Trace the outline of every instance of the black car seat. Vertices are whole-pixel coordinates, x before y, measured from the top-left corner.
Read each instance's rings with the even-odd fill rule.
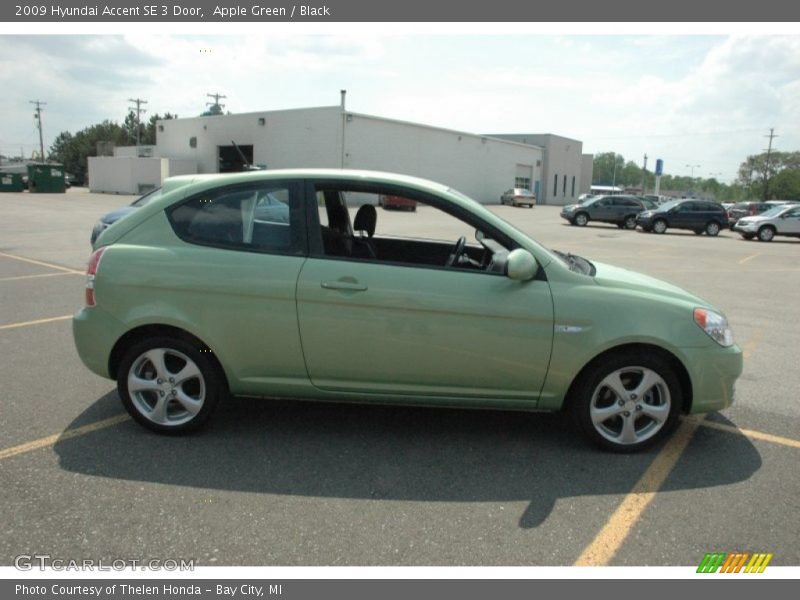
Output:
[[[353,252],[353,256],[359,258],[378,258],[371,240],[375,232],[377,219],[377,212],[374,206],[369,204],[365,204],[360,207],[356,214],[353,226],[354,232],[359,235],[354,236]]]
[[[329,256],[339,256],[348,257],[352,255],[353,240],[349,229],[349,216],[345,207],[340,204],[335,204],[330,208],[329,217],[329,227],[323,226],[321,229],[325,254]]]

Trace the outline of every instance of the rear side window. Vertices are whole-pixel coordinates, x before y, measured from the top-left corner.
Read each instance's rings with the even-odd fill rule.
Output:
[[[169,211],[169,220],[176,234],[182,239],[190,243],[234,249],[275,253],[294,254],[303,252],[302,233],[302,203],[300,199],[300,186],[295,183],[262,182],[256,185],[251,184],[224,187],[196,195]]]

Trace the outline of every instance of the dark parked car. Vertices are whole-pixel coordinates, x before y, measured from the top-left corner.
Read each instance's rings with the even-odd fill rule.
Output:
[[[161,188],[157,188],[140,197],[131,204],[114,210],[101,217],[93,228],[91,236],[91,244],[93,245],[99,235],[113,223],[151,201],[161,196],[162,192]]]
[[[727,213],[721,205],[715,202],[688,199],[668,202],[653,210],[644,211],[637,216],[636,223],[646,232],[664,233],[668,228],[686,229],[694,231],[698,235],[704,232],[710,236],[716,236],[722,228],[728,227],[728,220]]]
[[[739,219],[748,216],[754,216],[762,213],[774,207],[774,204],[763,202],[746,201],[734,204],[727,212],[731,230],[732,230]]]
[[[624,195],[604,195],[591,198],[581,204],[565,205],[561,212],[561,216],[573,225],[584,226],[591,220],[616,224],[619,228],[636,229],[636,215],[645,209],[644,205],[639,197]]]

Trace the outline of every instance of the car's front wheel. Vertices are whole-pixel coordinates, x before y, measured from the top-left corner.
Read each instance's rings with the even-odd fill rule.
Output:
[[[573,223],[579,226],[584,226],[588,223],[589,219],[588,215],[582,212],[575,215]]]
[[[664,234],[667,229],[667,222],[663,219],[658,219],[653,222],[652,228],[655,233],[660,234]]]
[[[582,430],[592,442],[604,449],[617,452],[632,452],[648,447],[666,436],[676,425],[683,399],[678,378],[670,364],[660,356],[625,352],[610,357],[588,369],[574,387],[570,405],[573,416]]]
[[[635,229],[637,225],[636,222],[636,217],[632,215],[628,215],[630,216],[625,217],[624,222],[623,221],[624,228],[631,230]]]
[[[120,364],[117,380],[118,392],[125,408],[136,421],[147,428],[160,433],[180,433],[195,430],[204,424],[211,415],[224,389],[224,378],[208,355],[208,351],[183,340],[167,337],[153,337],[139,342],[127,350]]]
[[[775,234],[775,229],[770,226],[764,226],[759,229],[758,233],[758,237],[760,241],[769,242],[774,238]]]

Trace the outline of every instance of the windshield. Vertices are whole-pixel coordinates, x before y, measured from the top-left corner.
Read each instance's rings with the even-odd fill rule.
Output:
[[[673,200],[660,205],[660,209],[668,210],[674,207],[679,205],[681,202],[681,200]]]
[[[760,214],[759,216],[769,218],[777,216],[781,214],[792,206],[781,205],[770,209]]]

